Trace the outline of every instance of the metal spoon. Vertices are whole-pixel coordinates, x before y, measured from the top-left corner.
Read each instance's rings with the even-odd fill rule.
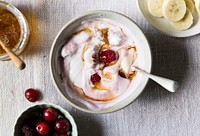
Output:
[[[21,70],[25,68],[25,64],[23,60],[21,59],[10,49],[0,40],[0,44],[1,46],[6,52],[10,58],[14,63],[17,68]]]
[[[165,78],[150,74],[151,73],[147,73],[147,72],[136,67],[132,66],[131,69],[131,70],[136,71],[139,73],[140,73],[148,77],[159,84],[166,89],[171,92],[176,92],[179,87],[179,85],[176,81],[169,79]]]

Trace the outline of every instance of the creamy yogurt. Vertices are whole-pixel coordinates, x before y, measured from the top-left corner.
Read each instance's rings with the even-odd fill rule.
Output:
[[[132,65],[143,68],[144,64],[144,59],[140,48],[140,44],[138,41],[128,28],[112,20],[103,18],[97,18],[83,21],[79,28],[75,31],[73,35],[62,48],[61,53],[63,60],[63,70],[62,75],[63,83],[66,88],[66,90],[70,97],[79,102],[80,102],[92,110],[99,110],[111,107],[116,104],[127,98],[136,88],[139,84],[140,80],[140,75],[130,69]],[[111,50],[115,52],[117,57],[116,61],[109,64],[102,63],[100,59],[101,52],[106,50]],[[100,82],[94,84],[91,80],[91,75],[98,74],[101,78]]]

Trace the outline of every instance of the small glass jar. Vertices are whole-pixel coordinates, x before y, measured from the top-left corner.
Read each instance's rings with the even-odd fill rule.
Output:
[[[11,12],[17,19],[19,23],[20,27],[20,37],[18,42],[14,47],[13,49],[12,47],[12,51],[17,55],[18,55],[23,51],[26,46],[28,42],[30,32],[29,29],[28,23],[25,17],[24,16],[16,7],[9,3],[4,1],[0,1],[0,8],[6,9],[7,10]],[[4,54],[0,54],[0,59],[1,61],[10,60],[9,56],[5,53]]]

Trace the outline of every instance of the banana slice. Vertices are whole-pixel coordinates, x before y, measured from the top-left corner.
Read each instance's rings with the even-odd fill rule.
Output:
[[[200,0],[194,0],[195,2],[195,6],[198,12],[200,13]]]
[[[194,12],[195,6],[193,0],[185,0],[186,6],[191,12],[192,14]]]
[[[162,8],[162,11],[165,18],[170,21],[177,22],[175,21],[180,21],[184,16],[186,12],[186,5],[184,0],[164,0]]]
[[[132,48],[131,47],[128,51],[128,55],[123,58],[121,62],[121,67],[123,71],[124,72],[126,73],[124,74],[128,74],[129,72],[129,70],[133,62],[134,57],[135,53],[134,49]]]
[[[162,9],[162,5],[164,0],[148,0],[148,7],[149,11],[153,16],[158,17],[163,17]]]
[[[170,22],[171,25],[175,28],[179,30],[185,30],[189,28],[190,28],[193,23],[193,17],[191,12],[188,8],[186,11],[186,13],[183,19],[177,22]]]

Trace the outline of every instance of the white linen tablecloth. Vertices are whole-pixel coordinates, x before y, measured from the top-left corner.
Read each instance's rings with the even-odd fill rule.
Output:
[[[135,0],[46,0],[8,0],[20,10],[26,17],[30,25],[31,33],[29,43],[27,47],[21,56],[26,63],[26,68],[22,71],[17,70],[11,61],[4,62],[0,62],[0,77],[1,81],[0,86],[0,136],[12,136],[15,122],[20,113],[30,106],[44,102],[50,102],[60,105],[71,113],[77,123],[79,134],[81,136],[200,136],[200,77],[200,35],[187,38],[175,38],[167,36],[159,32],[149,25],[137,8]],[[108,114],[96,115],[82,112],[74,108],[67,103],[62,96],[58,93],[53,84],[50,76],[49,61],[49,53],[53,40],[60,29],[70,20],[88,11],[103,9],[116,11],[124,14],[133,19],[141,28],[146,35],[150,42],[153,56],[153,64],[152,73],[162,76],[177,80],[182,85],[177,93],[170,93],[152,81],[150,81],[144,91],[137,100],[127,107],[119,111]],[[31,103],[26,100],[24,96],[24,91],[29,88],[36,88],[40,90],[43,96],[41,100],[35,103]]]

